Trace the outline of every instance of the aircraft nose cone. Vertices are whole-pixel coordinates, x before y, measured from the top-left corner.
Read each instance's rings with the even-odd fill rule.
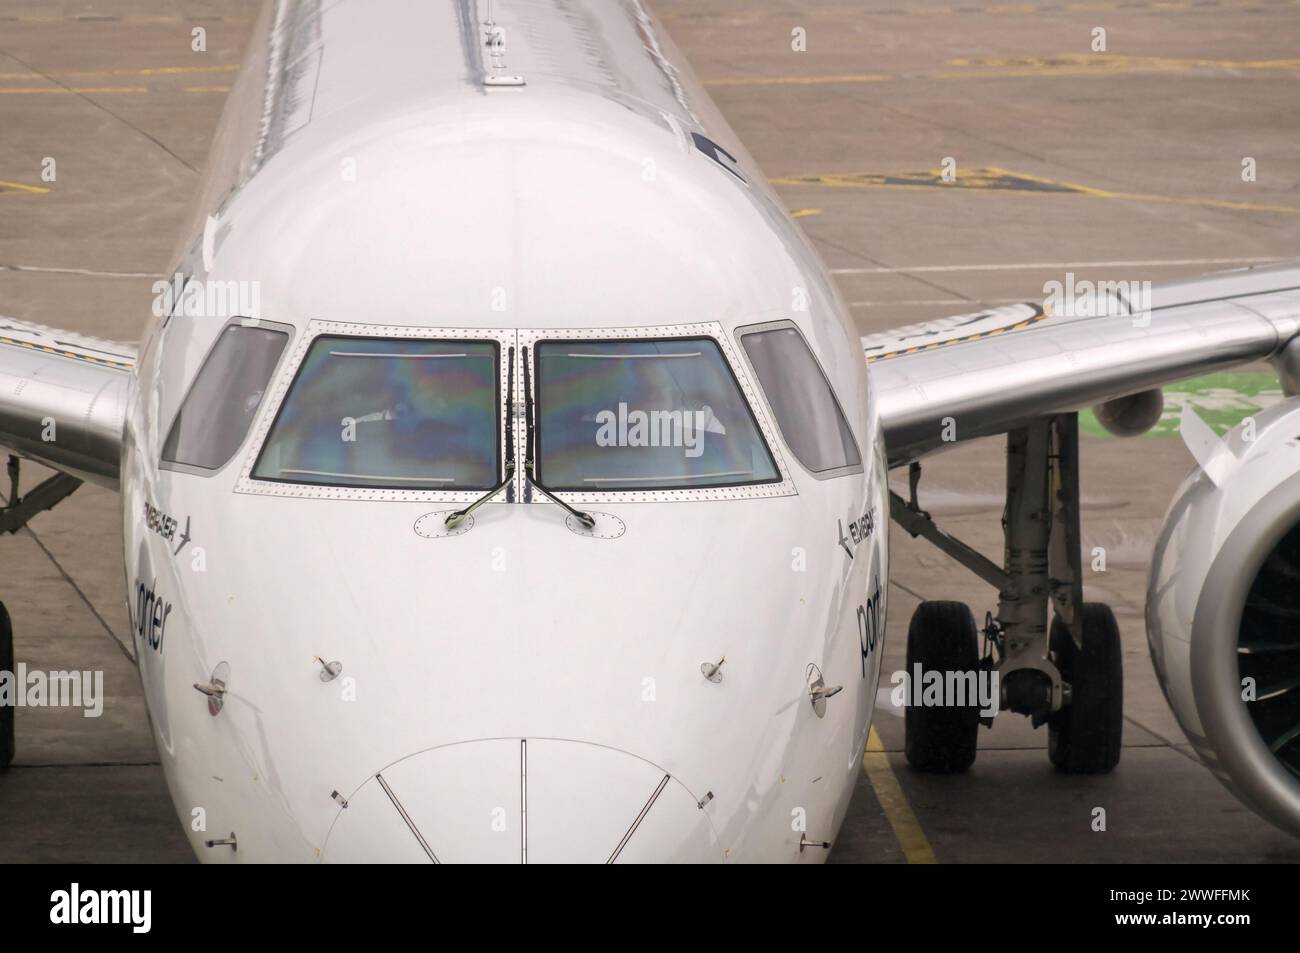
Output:
[[[705,807],[676,779],[650,762],[614,748],[567,740],[514,738],[471,741],[425,750],[393,763],[365,781],[340,810],[321,853],[324,862],[495,863],[718,862],[724,857]]]

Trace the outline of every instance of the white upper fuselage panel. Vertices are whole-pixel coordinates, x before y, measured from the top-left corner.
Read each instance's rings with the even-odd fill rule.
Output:
[[[214,167],[205,214],[217,213],[211,279],[259,281],[261,318],[299,325],[313,319],[414,326],[559,327],[657,325],[717,320],[727,326],[775,317],[792,318],[817,340],[808,316],[847,328],[813,253],[693,80],[662,57],[671,42],[653,32],[637,3],[497,2],[495,16],[505,33],[504,72],[524,76],[525,87],[488,88],[481,77],[491,71],[482,4],[344,0],[331,4],[290,4],[258,69],[246,70],[226,121],[246,125],[239,171]],[[691,132],[703,132],[739,160],[740,178],[696,144]],[[791,308],[802,295],[809,303],[803,312]]]

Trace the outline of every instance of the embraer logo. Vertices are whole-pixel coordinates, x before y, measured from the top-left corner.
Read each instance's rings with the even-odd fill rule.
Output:
[[[873,504],[860,518],[850,521],[847,535],[845,534],[843,522],[837,521],[839,530],[838,537],[839,544],[852,559],[855,555],[856,547],[871,537],[875,528],[875,508]],[[848,546],[851,538],[854,547]]]
[[[144,515],[147,528],[169,542],[176,538],[176,530],[179,524],[177,519],[165,513],[146,500],[144,504]],[[190,533],[190,519],[187,515],[186,526],[180,536],[173,554],[177,554],[191,538]]]
[[[177,519],[164,513],[147,501],[144,501],[144,511],[146,526],[165,540],[169,541],[173,539],[177,525]]]
[[[745,177],[739,172],[738,159],[724,148],[712,140],[698,133],[691,132],[692,139],[697,149],[743,183],[747,182]]]
[[[73,925],[130,924],[134,933],[148,933],[151,928],[151,890],[81,890],[79,884],[74,882],[69,890],[59,890],[51,893],[50,923],[58,925]]]

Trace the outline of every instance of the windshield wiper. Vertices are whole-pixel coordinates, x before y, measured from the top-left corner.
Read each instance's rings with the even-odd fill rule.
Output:
[[[444,521],[447,527],[455,527],[475,510],[501,492],[513,480],[516,468],[514,440],[514,347],[508,349],[508,382],[505,406],[506,410],[506,428],[505,432],[506,448],[505,475],[499,483],[467,507],[449,514]]]
[[[527,346],[522,350],[523,368],[523,384],[525,404],[525,477],[545,496],[560,506],[589,530],[594,529],[596,521],[590,514],[575,508],[560,498],[536,477],[536,463],[534,457],[536,443],[534,420],[534,404],[531,387],[529,353]]]

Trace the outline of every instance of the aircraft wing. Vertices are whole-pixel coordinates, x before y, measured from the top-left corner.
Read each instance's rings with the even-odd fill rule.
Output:
[[[1300,263],[1227,272],[1153,286],[1146,301],[1139,301],[1123,287],[1109,289],[1091,305],[1054,314],[1052,307],[1026,303],[862,337],[862,344],[873,378],[891,467],[906,464],[950,443],[1005,432],[1044,415],[1070,412],[1227,367],[1262,359],[1276,359],[1289,394],[1300,380]]]
[[[74,477],[116,489],[122,444],[128,380],[136,361],[136,346],[115,343],[0,316],[0,448],[34,460]]]

